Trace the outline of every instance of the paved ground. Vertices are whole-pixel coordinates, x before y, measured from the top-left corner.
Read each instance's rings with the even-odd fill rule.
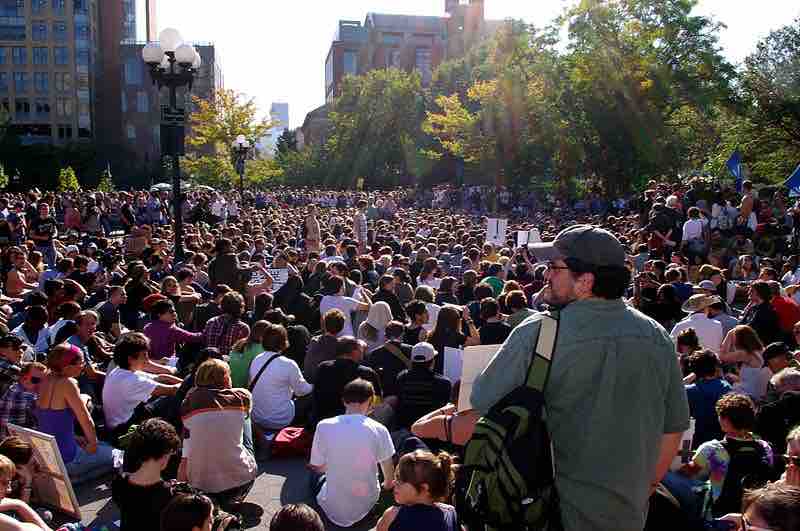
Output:
[[[305,466],[305,461],[297,459],[268,460],[260,462],[259,475],[253,488],[246,501],[247,523],[247,528],[267,529],[272,516],[283,504],[304,502],[311,504],[312,499],[309,487],[309,474]],[[110,478],[106,480],[82,486],[75,491],[81,506],[83,523],[99,530],[104,524],[111,531],[117,530],[113,523],[120,518],[115,504],[111,501]],[[374,528],[375,518],[349,529],[355,531],[367,531]],[[327,529],[331,531],[341,529],[327,522]]]

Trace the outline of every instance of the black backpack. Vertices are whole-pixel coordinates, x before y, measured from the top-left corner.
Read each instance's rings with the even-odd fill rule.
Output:
[[[517,388],[492,407],[488,414],[478,420],[472,437],[465,447],[465,457],[458,484],[460,506],[458,510],[471,529],[485,529],[511,531],[556,530],[561,526],[558,498],[555,486],[555,470],[550,439],[544,418],[545,409],[544,392],[548,380],[558,329],[558,312],[544,312],[537,315],[542,323],[525,384]]]
[[[729,454],[730,459],[720,495],[712,507],[712,512],[715,517],[720,517],[726,514],[741,512],[741,506],[744,490],[762,486],[767,482],[772,479],[773,471],[768,459],[766,450],[758,441],[752,440],[745,441],[725,438],[721,443]]]

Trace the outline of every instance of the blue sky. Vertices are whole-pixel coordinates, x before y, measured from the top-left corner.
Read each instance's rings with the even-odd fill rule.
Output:
[[[272,101],[284,101],[290,103],[290,120],[292,128],[301,125],[307,112],[324,103],[324,62],[339,19],[364,20],[367,12],[432,15],[443,15],[445,0],[227,0],[159,0],[158,5],[158,27],[176,27],[186,40],[213,41],[217,47],[223,71],[225,86],[254,97],[260,109],[266,113]],[[753,50],[756,42],[771,30],[790,22],[800,14],[800,4],[795,0],[763,0],[756,2],[741,0],[701,0],[697,8],[697,13],[710,14],[728,26],[721,36],[721,43],[729,59],[738,63]],[[559,13],[568,2],[561,0],[486,0],[487,17],[498,19],[512,17],[543,25]]]

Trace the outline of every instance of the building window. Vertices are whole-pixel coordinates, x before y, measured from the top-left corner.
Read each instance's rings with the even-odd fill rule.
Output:
[[[74,31],[75,31],[75,39],[89,39],[89,25],[85,23],[76,23]]]
[[[23,47],[12,47],[12,61],[14,65],[23,65],[27,64],[27,49]]]
[[[53,22],[53,39],[57,42],[65,42],[67,39],[67,24],[64,22]]]
[[[358,56],[356,51],[345,51],[343,59],[344,59],[344,73],[349,74],[356,75],[358,71]]]
[[[7,48],[5,47],[0,47],[0,65],[4,65],[7,64]]]
[[[134,125],[130,124],[128,124],[126,128],[127,136],[128,140],[135,140],[136,138],[136,130]]]
[[[143,82],[143,61],[138,57],[133,57],[126,60],[124,71],[126,84],[131,85],[141,85]]]
[[[34,72],[34,88],[35,92],[40,93],[49,93],[49,74],[46,72]]]
[[[325,82],[326,92],[330,88],[333,82],[333,60],[334,54],[330,53],[326,61],[325,68]]]
[[[13,74],[14,78],[15,90],[18,94],[27,92],[29,83],[28,73],[24,72],[14,72]]]
[[[29,100],[22,98],[17,98],[15,101],[15,114],[18,119],[26,119],[30,117],[31,106]]]
[[[121,94],[121,112],[123,113],[127,113],[127,94],[123,91]]]
[[[141,113],[145,113],[149,112],[149,100],[147,92],[139,91],[137,94],[137,112]]]
[[[403,41],[403,34],[393,33],[383,33],[382,38],[383,44],[387,45],[394,46],[400,45]]]
[[[68,98],[56,98],[56,114],[61,117],[71,117],[73,113],[72,99]]]
[[[392,49],[387,52],[387,67],[400,68],[400,59],[401,53],[399,49]]]
[[[423,85],[430,84],[432,76],[431,53],[431,48],[417,48],[416,51],[415,67],[420,72]]]
[[[35,112],[37,117],[44,118],[49,118],[51,110],[50,105],[48,100],[36,100],[35,105]]]
[[[32,40],[37,41],[47,41],[47,24],[44,22],[32,22],[31,33]]]
[[[58,125],[58,138],[62,140],[67,139],[72,139],[72,126],[68,125]]]
[[[68,49],[65,47],[54,47],[54,65],[69,65],[69,58]]]
[[[65,12],[65,0],[52,0],[52,5],[53,13],[57,15],[63,15]]]
[[[35,15],[40,15],[45,13],[48,5],[49,4],[48,0],[32,0],[31,7],[32,13]]]
[[[64,92],[68,92],[72,90],[72,77],[71,73],[54,73],[54,80],[55,90],[62,93]]]
[[[5,72],[0,72],[0,92],[5,93],[9,92],[8,91],[8,74]]]
[[[74,0],[73,5],[74,3],[74,13],[79,14],[88,15],[88,0]]]
[[[48,65],[49,49],[45,47],[34,47],[33,50],[33,65]]]
[[[24,0],[2,0],[0,3],[0,17],[25,17],[25,4]]]
[[[76,64],[81,65],[89,65],[89,60],[90,56],[88,50],[81,50],[76,53]]]

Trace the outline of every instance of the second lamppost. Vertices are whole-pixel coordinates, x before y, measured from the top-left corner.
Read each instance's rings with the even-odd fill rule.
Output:
[[[183,260],[183,226],[182,199],[180,176],[180,156],[184,154],[184,145],[186,112],[185,108],[179,108],[177,104],[177,89],[186,85],[191,92],[194,79],[201,64],[200,56],[193,46],[184,42],[178,31],[168,27],[160,33],[158,42],[148,43],[142,50],[143,61],[149,66],[152,79],[159,89],[166,86],[169,91],[169,104],[161,107],[161,129],[162,155],[170,155],[172,163],[173,213],[174,217],[175,255],[178,260]]]
[[[244,135],[238,135],[232,144],[231,149],[234,157],[236,170],[240,178],[240,184],[239,188],[240,194],[240,201],[244,203],[244,186],[245,166],[251,145]]]

